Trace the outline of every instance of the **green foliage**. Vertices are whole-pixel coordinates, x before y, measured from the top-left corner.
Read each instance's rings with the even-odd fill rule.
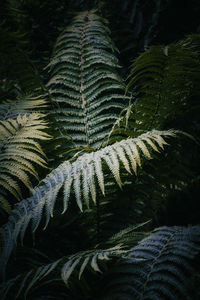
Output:
[[[194,271],[192,261],[199,252],[200,232],[199,226],[190,227],[186,228],[173,226],[175,227],[162,227],[155,230],[150,236],[143,240],[136,246],[131,249],[128,254],[128,260],[124,262],[123,260],[114,266],[114,269],[111,269],[105,277],[105,284],[103,290],[99,299],[146,299],[194,299],[195,291],[191,295],[191,292],[187,285],[190,281],[190,277]]]
[[[47,102],[42,95],[19,95],[15,101],[9,100],[4,101],[0,106],[0,120],[5,120],[9,118],[16,119],[18,115],[19,114],[23,115],[24,114],[29,114],[33,112],[37,113],[37,112],[41,114],[42,112],[44,113],[46,109],[47,105]]]
[[[40,75],[39,77],[38,71],[35,65],[33,64],[29,47],[27,40],[26,32],[22,32],[19,28],[13,32],[9,27],[12,25],[4,23],[1,18],[0,31],[0,40],[1,38],[0,53],[1,75],[0,80],[7,80],[12,81],[12,85],[17,85],[22,89],[27,92],[31,92],[39,86],[41,86]]]
[[[10,195],[21,201],[16,204],[7,221],[2,220],[1,237],[1,275],[3,280],[0,293],[2,299],[114,299],[193,299],[199,292],[191,294],[190,282],[195,286],[199,271],[198,262],[200,235],[199,226],[183,226],[160,227],[152,232],[152,228],[164,223],[161,208],[166,207],[167,199],[176,191],[176,198],[184,196],[190,181],[197,183],[199,179],[199,171],[196,166],[199,161],[198,143],[185,141],[193,134],[197,136],[199,128],[198,104],[199,90],[199,35],[192,35],[183,40],[167,46],[152,46],[134,60],[127,88],[120,75],[116,48],[111,40],[107,22],[102,16],[110,16],[111,7],[103,1],[71,1],[67,4],[61,1],[59,8],[57,0],[51,2],[6,0],[3,10],[10,19],[2,24],[7,31],[1,33],[4,56],[0,95],[3,102],[0,106],[0,140],[1,144],[0,163],[0,178],[2,206],[10,213]],[[149,43],[155,33],[161,11],[168,2],[158,1],[148,7],[148,1],[141,5],[138,1],[131,2],[127,0],[123,3],[116,1],[116,8],[121,7],[122,14],[126,14],[128,23],[136,26],[134,30],[134,39],[129,42],[135,44],[139,36],[143,35],[139,48]],[[46,16],[40,33],[41,21],[34,14],[37,10],[40,14],[55,10],[55,14],[49,25]],[[73,12],[65,8],[98,6],[101,17],[97,15],[95,9],[83,11],[72,18]],[[56,35],[66,26],[58,38],[51,59],[43,57],[48,54]],[[149,20],[145,10],[155,5],[156,10]],[[38,71],[48,59],[48,65],[40,74],[45,83],[43,88]],[[45,167],[47,157],[50,168],[48,175],[36,166]],[[35,41],[34,35],[38,33],[38,38],[46,35],[47,43]],[[33,10],[33,18],[28,22],[29,10]],[[45,178],[35,187],[36,178]],[[7,57],[11,57],[12,70],[7,62]],[[147,29],[143,17],[151,23]],[[23,66],[15,73],[15,70],[23,60]],[[115,26],[120,21],[116,19],[109,27]],[[26,194],[33,184],[32,195]],[[189,121],[191,114],[195,116],[195,121]],[[58,16],[65,16],[65,20],[58,20]],[[180,133],[186,139],[177,139]],[[179,200],[177,209],[183,205]],[[153,225],[146,221],[152,218]],[[164,147],[170,141],[171,147]],[[22,246],[17,245],[20,238]],[[17,40],[17,47],[12,47]],[[18,56],[14,61],[15,51]],[[136,48],[130,46],[134,53]],[[29,50],[31,42],[34,46]],[[24,239],[27,246],[22,245]],[[12,31],[16,25],[17,31]]]
[[[163,137],[175,136],[175,132],[171,131],[161,132],[157,131],[153,131],[142,135],[135,139],[131,139],[123,140],[112,145],[104,148],[95,152],[84,154],[73,162],[66,161],[53,171],[43,180],[44,184],[32,190],[33,196],[20,202],[13,211],[10,221],[3,227],[1,233],[4,241],[3,252],[1,259],[2,266],[6,263],[13,248],[19,234],[23,241],[24,234],[30,221],[32,221],[32,231],[35,232],[41,221],[42,213],[45,207],[46,222],[44,228],[46,228],[53,213],[56,200],[60,189],[64,185],[63,210],[63,214],[67,209],[70,195],[73,188],[77,204],[82,212],[83,206],[81,197],[82,193],[87,207],[89,207],[89,192],[94,203],[96,203],[96,187],[95,176],[97,179],[98,184],[103,195],[105,194],[104,179],[104,174],[102,168],[103,160],[108,167],[118,185],[122,188],[122,183],[120,177],[120,162],[128,173],[132,172],[136,173],[137,166],[141,166],[141,154],[139,149],[146,158],[150,159],[151,155],[147,147],[147,143],[154,151],[158,151],[158,145],[161,149],[166,142]]]
[[[102,286],[98,293],[97,299],[137,299],[177,299],[193,299],[190,294],[190,289],[187,288],[186,282],[191,282],[188,278],[195,270],[192,261],[199,252],[200,236],[200,230],[199,226],[185,228],[176,226],[172,227],[163,227],[155,229],[151,235],[149,232],[148,237],[142,239],[142,233],[136,232],[137,225],[135,228],[129,228],[110,238],[107,242],[107,244],[119,241],[125,242],[108,249],[93,249],[77,253],[70,256],[59,259],[49,264],[30,271],[25,275],[23,274],[5,283],[3,290],[3,300],[5,292],[10,293],[16,289],[18,290],[15,299],[19,299],[21,294],[25,297],[38,285],[37,289],[40,289],[39,282],[45,285],[58,279],[63,281],[68,286],[69,290],[74,289],[70,282],[78,278],[79,282],[87,280],[88,273],[105,273],[102,283]]]
[[[48,66],[51,76],[51,78],[47,85],[49,92],[53,99],[54,108],[52,113],[66,133],[71,135],[76,147],[83,146],[96,149],[100,147],[102,141],[107,133],[109,132],[113,122],[126,103],[126,98],[124,94],[125,87],[123,82],[117,73],[118,63],[117,59],[113,54],[115,48],[108,34],[110,30],[104,25],[105,21],[91,11],[81,13],[75,17],[70,26],[66,28],[58,39],[53,52],[53,57]]]
[[[160,22],[161,24],[161,17],[169,6],[171,1],[165,0],[164,1],[158,0],[151,1],[146,0],[142,1],[137,0],[133,1],[129,0],[119,1],[121,0],[115,0],[115,5],[109,1],[105,1],[101,8],[103,14],[107,17],[110,22],[110,26],[112,30],[114,40],[116,44],[120,51],[120,59],[123,63],[124,68],[123,72],[128,73],[128,69],[130,64],[129,56],[131,59],[136,56],[148,46],[152,43],[161,29]]]
[[[0,120],[0,167],[1,171],[0,176],[0,181],[1,191],[0,198],[2,207],[8,212],[10,212],[10,205],[5,192],[9,191],[12,194],[19,200],[22,198],[20,187],[18,183],[18,180],[22,182],[26,187],[31,188],[31,183],[28,175],[32,175],[38,179],[38,175],[33,164],[38,164],[45,168],[46,161],[44,159],[45,155],[40,146],[35,140],[44,140],[49,138],[49,135],[42,131],[47,127],[45,122],[41,120],[42,115],[35,113],[33,113],[28,116],[18,114],[17,119]]]
[[[134,95],[136,101],[133,107],[135,121],[134,130],[141,132],[146,130],[166,128],[167,124],[171,121],[181,117],[181,115],[186,114],[191,107],[191,100],[193,103],[192,108],[197,107],[198,103],[194,101],[200,96],[199,81],[199,67],[200,65],[199,54],[196,50],[199,43],[198,37],[194,35],[185,40],[166,46],[153,46],[148,49],[137,58],[132,65],[129,82],[127,88],[133,87]],[[184,76],[180,75],[184,72]]]
[[[17,289],[16,299],[22,295],[27,296],[31,289],[37,288],[37,285],[40,281],[47,285],[51,277],[52,282],[60,278],[70,289],[74,286],[72,284],[74,278],[78,277],[78,280],[81,280],[85,273],[90,272],[94,273],[95,272],[101,273],[107,269],[106,265],[110,260],[114,260],[123,256],[127,259],[127,255],[129,252],[128,248],[135,245],[145,237],[151,233],[140,232],[136,231],[148,223],[148,222],[132,226],[131,226],[121,231],[107,240],[103,245],[98,245],[98,248],[79,252],[70,256],[61,258],[49,264],[40,266],[40,267],[30,270],[26,275],[22,274],[6,282],[3,287],[1,296],[4,298],[6,294]],[[116,245],[111,248],[105,248],[111,245]],[[99,246],[104,246],[100,250]]]

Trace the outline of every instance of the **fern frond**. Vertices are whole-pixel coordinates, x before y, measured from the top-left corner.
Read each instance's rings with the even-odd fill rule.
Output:
[[[88,250],[71,256],[68,260],[63,266],[61,272],[61,276],[66,285],[68,285],[70,277],[74,271],[77,267],[79,268],[78,277],[80,281],[80,279],[85,269],[89,266],[96,272],[102,272],[100,269],[99,265],[101,261],[109,260],[112,256],[119,256],[128,251],[122,249],[122,245],[118,245],[116,246],[108,249],[104,249]]]
[[[156,229],[151,233],[135,232],[136,229],[146,224],[145,223],[130,227],[111,237],[105,244],[114,244],[122,240],[124,243],[104,249],[93,249],[79,252],[70,256],[60,258],[52,263],[35,268],[4,283],[1,296],[3,300],[13,289],[17,291],[15,297],[17,300],[22,295],[26,297],[30,293],[31,289],[38,289],[43,282],[48,284],[49,280],[61,280],[66,284],[67,288],[71,288],[71,283],[81,281],[84,273],[87,271],[102,273],[101,281],[99,293],[97,299],[117,299],[134,299],[138,300],[151,299],[171,299],[175,300],[182,299],[193,299],[193,296],[188,289],[189,276],[194,272],[194,260],[199,252],[200,236],[200,230],[199,226],[187,227],[161,227]],[[109,260],[109,269],[105,266]],[[111,258],[115,258],[115,263],[112,262]],[[148,237],[142,238],[146,235]]]
[[[161,129],[165,125],[167,121],[175,119],[189,108],[190,102],[194,97],[194,96],[199,97],[200,93],[199,84],[199,68],[200,64],[198,51],[196,46],[192,46],[191,38],[166,46],[153,46],[148,49],[137,58],[134,60],[129,78],[130,79],[126,89],[133,88],[136,100],[132,108],[133,117],[135,118],[134,127],[135,130],[141,132],[141,130]],[[196,36],[196,41],[198,41]]]
[[[114,258],[119,258],[126,257],[130,247],[138,244],[142,239],[151,233],[139,232],[135,231],[149,223],[149,221],[144,223],[131,226],[121,231],[110,238],[104,243],[93,249],[79,252],[75,254],[61,258],[53,262],[46,265],[42,265],[3,283],[3,287],[0,291],[0,295],[2,299],[6,299],[7,294],[10,295],[11,290],[17,290],[16,299],[22,295],[26,297],[32,288],[35,289],[43,283],[46,278],[48,283],[51,277],[52,281],[61,279],[69,289],[70,287],[70,283],[77,280],[78,278],[80,282],[85,271],[91,271],[104,274],[106,263]]]
[[[122,187],[120,175],[121,166],[125,168],[127,172],[136,172],[136,166],[141,164],[141,156],[143,155],[149,159],[151,157],[150,153],[146,151],[145,141],[148,137],[154,144],[158,144],[160,147],[165,143],[164,138],[176,136],[176,131],[152,131],[142,135],[134,139],[130,138],[106,147],[95,152],[86,153],[76,159],[74,162],[66,161],[50,173],[43,181],[43,185],[34,188],[32,197],[24,200],[17,205],[8,223],[2,229],[2,233],[5,244],[3,247],[2,262],[4,266],[14,246],[14,242],[20,233],[22,240],[29,222],[32,221],[32,230],[35,231],[40,223],[44,206],[46,209],[46,220],[45,229],[48,224],[50,218],[53,214],[54,207],[58,192],[64,185],[63,209],[63,213],[66,211],[72,190],[74,190],[75,197],[77,204],[81,211],[83,210],[83,199],[88,207],[90,197],[95,204],[96,200],[96,180],[98,182],[101,192],[105,194],[103,179],[104,175],[101,166],[105,163],[118,185]],[[83,189],[80,188],[83,184]]]
[[[118,61],[112,52],[115,49],[109,35],[109,31],[105,24],[105,20],[95,15],[94,11],[87,11],[79,14],[73,20],[71,25],[67,27],[58,39],[54,49],[53,57],[48,67],[51,77],[47,85],[47,87],[52,97],[55,108],[51,112],[64,129],[67,134],[71,135],[76,147],[84,146],[96,149],[100,147],[102,141],[111,128],[114,120],[116,119],[121,110],[126,104],[128,97],[124,96],[125,88],[124,83],[117,73],[116,68],[118,68]]]
[[[75,277],[77,276],[80,281],[83,274],[86,269],[90,269],[96,272],[102,273],[100,265],[104,266],[106,262],[112,258],[120,256],[127,252],[127,250],[123,250],[121,245],[116,246],[108,249],[94,249],[80,252],[70,256],[59,259],[47,265],[43,265],[38,268],[30,270],[30,271],[9,281],[4,283],[4,287],[1,289],[2,293],[0,293],[1,299],[5,299],[6,295],[9,294],[10,290],[13,289],[13,286],[17,286],[17,292],[14,299],[19,299],[20,295],[26,297],[32,288],[37,288],[37,285],[50,275],[56,276],[53,274],[56,271],[60,273],[60,278],[68,287],[70,282],[71,276]]]
[[[47,107],[47,103],[43,96],[41,95],[22,95],[18,97],[16,101],[10,101],[8,100],[1,104],[0,105],[0,120],[7,120],[8,118],[12,119],[16,119],[19,114],[21,114],[21,115],[30,113],[35,112],[41,112]]]
[[[183,299],[193,299],[193,295],[191,295],[187,285],[190,277],[194,271],[193,265],[193,261],[199,252],[200,234],[200,230],[199,226],[189,227],[175,227],[162,227],[157,229],[148,237],[143,240],[136,246],[131,249],[127,256],[128,258],[127,263],[121,262],[110,273],[108,278],[105,277],[106,286],[102,293],[104,295],[104,299],[134,299],[139,300],[150,299],[154,300],[157,299],[161,300],[168,299],[172,300]]]
[[[112,236],[106,241],[105,245],[109,245],[122,244],[125,249],[129,249],[138,244],[143,239],[151,234],[151,232],[148,232],[140,231],[141,229],[142,228],[151,222],[151,220],[149,220],[145,222],[140,224],[132,225],[124,229],[123,229]]]
[[[19,200],[21,197],[21,190],[19,185],[19,181],[29,188],[32,186],[28,175],[32,175],[38,179],[38,176],[33,164],[38,164],[45,168],[46,163],[45,159],[45,155],[39,144],[36,140],[44,140],[49,139],[49,135],[43,131],[47,127],[46,122],[41,119],[42,114],[33,113],[28,116],[26,115],[18,115],[16,119],[9,119],[0,121],[0,185],[3,190],[0,192],[2,207],[7,207],[8,208],[5,191],[8,191],[12,194]]]

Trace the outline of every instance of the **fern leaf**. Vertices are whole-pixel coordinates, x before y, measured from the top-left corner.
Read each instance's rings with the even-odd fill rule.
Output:
[[[17,205],[8,223],[2,228],[2,232],[9,232],[9,242],[3,238],[5,244],[3,248],[2,261],[3,265],[5,264],[14,246],[14,241],[17,240],[20,231],[25,231],[30,221],[34,221],[34,230],[36,229],[40,221],[43,208],[45,206],[46,214],[46,220],[45,229],[48,224],[50,218],[53,214],[53,210],[57,195],[62,186],[65,185],[63,202],[65,211],[67,208],[72,185],[75,187],[75,195],[77,204],[82,211],[83,204],[81,198],[82,192],[80,187],[81,183],[80,181],[83,177],[83,194],[86,205],[89,206],[89,192],[94,203],[96,200],[96,188],[95,175],[101,190],[102,181],[102,177],[101,169],[95,167],[96,156],[100,165],[104,160],[119,186],[122,187],[122,183],[120,177],[120,162],[123,167],[124,155],[131,155],[126,157],[126,164],[129,164],[129,170],[133,165],[133,170],[135,173],[135,165],[141,162],[138,158],[141,156],[140,151],[143,151],[144,145],[138,141],[144,141],[147,137],[151,139],[153,143],[157,142],[158,137],[163,136],[163,139],[159,139],[160,147],[164,142],[164,137],[174,137],[177,133],[173,131],[157,131],[153,130],[134,139],[123,140],[114,144],[101,149],[93,153],[86,153],[81,156],[75,161],[71,163],[67,161],[63,163],[56,169],[51,172],[43,181],[44,184],[34,189],[32,197],[24,200]],[[116,154],[122,151],[123,149],[123,156]],[[127,145],[131,151],[126,151]],[[135,161],[135,164],[128,162],[130,161]],[[121,150],[118,152],[119,146]],[[100,174],[95,173],[100,171]],[[101,178],[100,182],[98,178]]]
[[[73,272],[76,267],[79,263],[81,259],[81,257],[79,257],[74,260],[69,260],[63,267],[61,273],[62,279],[66,285],[68,282],[69,278]]]
[[[12,285],[7,282],[3,283],[7,287],[7,291],[2,291],[2,298],[5,294],[5,292],[9,293],[9,290],[12,289],[13,285],[16,284],[18,285],[18,292],[15,299],[18,299],[22,294],[26,297],[32,288],[46,277],[52,274],[55,270],[59,268],[61,277],[64,283],[68,286],[72,275],[72,273],[75,277],[74,272],[76,275],[78,270],[78,277],[80,281],[82,275],[85,270],[90,268],[96,272],[102,273],[99,266],[100,265],[114,257],[119,257],[128,251],[121,249],[122,247],[119,245],[111,248],[105,249],[96,249],[84,251],[80,252],[68,257],[64,257],[55,261],[55,262],[40,267],[32,270],[12,280]]]
[[[126,89],[133,88],[134,92],[134,97],[136,100],[132,107],[132,111],[134,119],[134,124],[133,128],[137,130],[143,131],[163,128],[168,120],[177,119],[175,118],[188,109],[190,100],[196,95],[197,99],[199,96],[199,57],[197,47],[192,47],[191,42],[194,37],[191,36],[185,40],[165,46],[152,46],[143,53],[133,62],[128,85]]]
[[[105,195],[104,178],[103,171],[102,169],[101,156],[98,155],[98,152],[96,156],[95,154],[95,162],[94,160],[95,166],[95,172],[97,176],[99,185],[101,190],[102,194]]]
[[[45,122],[41,119],[42,114],[33,113],[28,116],[26,114],[22,115],[17,115],[16,120],[12,119],[4,120],[0,121],[0,144],[1,148],[0,155],[0,185],[3,187],[4,191],[0,192],[2,200],[5,196],[3,192],[8,191],[12,194],[19,200],[21,197],[21,191],[19,185],[19,181],[29,188],[31,188],[31,183],[28,175],[32,175],[38,179],[38,175],[32,163],[38,164],[44,167],[46,163],[45,159],[45,155],[38,143],[34,139],[43,140],[49,139],[50,136],[42,131],[47,127]]]
[[[164,227],[158,228],[149,236],[143,240],[136,246],[131,249],[127,256],[127,264],[122,262],[111,272],[109,280],[106,279],[108,283],[103,292],[105,299],[113,299],[113,294],[119,299],[123,298],[123,291],[126,290],[126,297],[140,300],[147,299],[157,299],[161,300],[168,299],[193,299],[190,294],[187,283],[190,276],[194,271],[193,266],[193,260],[199,252],[200,234],[200,230],[199,226],[189,227]]]
[[[62,280],[70,289],[70,281],[81,279],[86,269],[101,273],[105,271],[104,266],[106,262],[112,258],[118,258],[113,265],[109,263],[109,272],[104,273],[104,284],[99,292],[98,298],[111,299],[124,299],[124,298],[140,300],[149,299],[156,299],[163,300],[167,298],[171,300],[184,299],[192,299],[188,286],[188,276],[194,272],[194,260],[199,252],[200,234],[200,230],[199,226],[187,227],[161,227],[156,229],[145,238],[141,240],[141,236],[137,237],[139,233],[134,231],[138,228],[145,225],[148,222],[125,229],[108,240],[107,244],[112,244],[128,236],[128,239],[123,246],[119,244],[113,247],[105,249],[94,249],[80,252],[67,257],[61,258],[52,263],[35,268],[5,283],[2,292],[2,297],[5,297],[15,285],[18,291],[16,299],[23,295],[27,296],[31,289],[36,287],[46,276],[54,276],[60,270]],[[123,250],[124,246],[126,246],[127,250]],[[130,248],[131,244],[135,245]]]
[[[53,108],[52,113],[56,119],[67,134],[71,135],[76,147],[84,146],[96,149],[98,149],[106,135],[110,130],[114,120],[126,104],[127,99],[124,95],[125,87],[116,70],[119,67],[117,59],[112,52],[114,47],[109,37],[109,31],[104,24],[104,20],[96,15],[93,10],[79,13],[58,39],[55,46],[52,59],[47,67],[50,73],[50,78],[47,87],[53,99],[53,103],[56,109],[56,112]],[[76,120],[76,124],[73,122],[69,125],[69,118]],[[102,124],[97,125],[97,121],[101,118]],[[110,110],[112,110],[112,117],[107,118],[110,114]]]
[[[0,119],[1,121],[9,119],[16,119],[19,114],[23,115],[25,114],[32,113],[34,110],[35,114],[36,112],[40,113],[47,107],[47,103],[43,96],[41,95],[19,95],[16,101],[8,101],[8,100],[1,104],[0,105]],[[11,127],[8,123],[7,126]]]
[[[79,280],[80,280],[83,273],[85,269],[89,262],[90,258],[88,255],[84,260],[81,266],[79,273]]]
[[[3,209],[4,210],[9,214],[11,213],[12,209],[11,208],[11,204],[10,206],[9,202],[4,195],[0,195],[0,205]]]

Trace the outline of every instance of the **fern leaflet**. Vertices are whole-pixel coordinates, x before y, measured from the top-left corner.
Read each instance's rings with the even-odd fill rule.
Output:
[[[158,228],[148,237],[143,240],[136,246],[131,249],[127,256],[128,258],[127,262],[121,261],[112,271],[107,278],[105,276],[106,283],[105,288],[102,292],[104,299],[115,300],[115,299],[160,300],[194,299],[187,287],[190,275],[194,272],[193,263],[192,262],[199,252],[200,234],[200,230],[199,226],[189,227],[181,227],[175,226],[173,227],[164,227]]]
[[[38,179],[38,175],[33,164],[35,163],[44,167],[46,164],[45,155],[39,144],[36,140],[45,140],[51,137],[43,131],[47,127],[46,122],[41,119],[42,115],[37,113],[33,113],[28,116],[26,115],[18,115],[16,120],[12,119],[4,120],[0,121],[0,182],[1,190],[0,195],[2,206],[5,209],[9,212],[9,203],[6,197],[6,192],[10,192],[15,197],[20,200],[22,196],[20,187],[17,181],[21,181],[26,187],[31,188],[31,183],[28,175],[32,175]]]
[[[98,149],[107,133],[108,133],[121,110],[126,104],[126,97],[124,96],[125,86],[122,80],[115,69],[119,67],[117,59],[112,53],[115,49],[109,35],[109,31],[105,24],[105,20],[99,17],[92,11],[79,13],[73,20],[71,25],[67,27],[58,39],[54,49],[53,57],[47,68],[49,69],[51,77],[47,85],[50,94],[53,100],[54,108],[51,113],[64,129],[67,134],[71,135],[76,147],[83,146]]]
[[[163,137],[172,137],[176,136],[176,131],[170,131],[154,131],[148,132],[134,139],[130,138],[116,143],[91,153],[86,153],[76,159],[74,162],[66,161],[50,173],[43,181],[43,185],[34,188],[32,197],[24,200],[16,206],[8,223],[4,225],[1,232],[4,243],[1,263],[5,264],[13,248],[19,234],[22,241],[26,229],[30,221],[32,221],[32,232],[36,230],[40,223],[44,206],[46,213],[46,220],[45,229],[48,224],[51,216],[53,216],[53,212],[55,203],[59,191],[64,185],[63,209],[63,213],[67,210],[71,192],[74,191],[76,201],[81,211],[83,210],[82,191],[81,187],[83,183],[83,195],[86,205],[89,205],[89,193],[93,202],[96,203],[96,185],[95,174],[101,191],[104,194],[103,172],[101,166],[103,162],[107,165],[110,172],[119,186],[122,188],[122,184],[120,176],[120,163],[128,173],[132,172],[136,173],[136,166],[141,164],[141,153],[149,159],[151,156],[145,145],[147,137],[151,140],[156,148],[161,147],[166,143]]]

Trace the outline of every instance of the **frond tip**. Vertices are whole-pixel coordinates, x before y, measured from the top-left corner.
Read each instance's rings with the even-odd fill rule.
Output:
[[[95,152],[90,153],[86,153],[79,157],[76,161],[72,162],[66,161],[50,173],[43,181],[43,185],[35,188],[31,197],[20,202],[13,211],[13,213],[7,224],[4,225],[1,232],[4,243],[2,258],[3,265],[5,264],[14,246],[15,242],[20,234],[22,240],[27,227],[30,221],[32,221],[32,232],[36,230],[40,223],[44,206],[46,213],[46,228],[53,213],[55,203],[59,190],[64,186],[63,209],[63,214],[67,209],[72,190],[74,190],[75,199],[81,211],[83,210],[83,205],[82,196],[87,206],[89,205],[90,195],[95,204],[96,198],[96,188],[97,182],[103,194],[104,192],[104,174],[106,170],[110,172],[119,186],[122,187],[120,172],[123,166],[128,173],[136,172],[137,166],[141,166],[141,158],[143,154],[148,160],[151,156],[151,150],[162,148],[166,143],[164,138],[176,136],[177,132],[172,130],[164,131],[158,131],[154,130],[141,135],[136,138],[129,138],[121,141]],[[108,167],[103,172],[103,164]],[[152,149],[152,142],[154,146]]]

